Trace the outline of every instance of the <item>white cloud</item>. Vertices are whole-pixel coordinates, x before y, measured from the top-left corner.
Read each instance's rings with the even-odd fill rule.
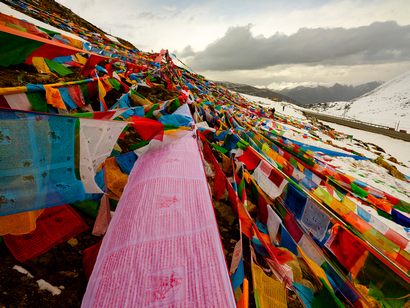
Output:
[[[177,9],[178,8],[174,5],[175,6],[170,6],[164,5],[161,7],[165,10],[170,11],[176,11]]]
[[[197,52],[205,49],[207,45],[224,36],[228,28],[252,24],[251,32],[254,37],[269,37],[277,33],[288,36],[297,32],[302,28],[328,28],[343,27],[347,29],[355,27],[367,26],[376,21],[382,22],[392,20],[403,26],[409,24],[410,8],[407,0],[336,0],[332,1],[318,0],[278,0],[274,1],[258,0],[249,1],[239,0],[212,0],[202,1],[180,0],[169,3],[168,1],[122,0],[113,1],[109,0],[89,0],[86,8],[82,7],[86,0],[58,0],[58,1],[103,30],[116,36],[126,39],[142,50],[158,51],[165,47],[171,51],[181,50],[190,44],[192,52]],[[300,68],[304,65],[289,66],[285,71],[279,66],[254,71],[240,70],[233,72],[217,72],[204,71],[198,72],[215,79],[222,79],[266,86],[275,82],[299,83],[303,82],[346,83],[366,82],[378,79],[387,80],[400,70],[410,69],[406,63],[383,66],[385,71],[377,69],[383,65],[361,67],[365,69],[375,68],[375,74],[360,71],[361,66],[349,69],[338,66],[331,68]],[[186,64],[196,70],[188,60]],[[94,1],[94,7],[89,5]],[[301,72],[300,79],[297,72]]]

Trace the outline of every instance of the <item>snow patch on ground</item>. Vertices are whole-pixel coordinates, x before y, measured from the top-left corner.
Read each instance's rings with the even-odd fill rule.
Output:
[[[362,141],[375,144],[382,148],[386,153],[382,153],[385,158],[391,157],[395,157],[398,161],[403,163],[408,166],[410,166],[410,142],[405,141],[374,133],[348,127],[341,125],[323,121],[320,121],[324,124],[329,126],[337,131],[347,133],[345,134],[353,135],[353,137]],[[410,175],[410,169],[396,164],[395,165],[399,170],[407,175]],[[363,152],[364,149],[357,147],[357,152]],[[366,157],[373,158],[373,157],[367,155],[363,153]]]
[[[285,130],[284,137],[310,145],[316,146],[321,148],[349,154],[348,152],[337,147],[346,148],[362,154],[366,157],[371,159],[375,159],[381,155],[374,152],[379,152],[386,160],[392,156],[407,166],[410,166],[410,142],[408,142],[382,135],[348,127],[341,125],[323,121],[319,121],[338,132],[348,135],[353,135],[353,138],[361,141],[367,144],[369,150],[360,145],[360,142],[349,138],[336,140],[317,129],[315,133],[319,140],[315,140],[311,138],[304,138],[303,135],[310,136],[309,130],[298,128],[278,122]],[[386,169],[369,160],[363,160],[359,161],[349,157],[339,157],[323,156],[330,165],[337,167],[338,170],[355,178],[373,187],[381,190],[405,201],[410,202],[410,183],[398,179],[390,175]],[[268,109],[275,107],[277,113],[285,116],[289,116],[307,125],[311,125],[303,115],[301,107],[289,103],[277,102],[271,100],[253,96],[241,94],[245,98],[262,106]],[[388,161],[389,164],[394,166],[405,175],[410,176],[410,168]],[[373,144],[383,149],[385,153],[377,151],[371,144]],[[321,141],[330,141],[334,146],[327,144]],[[285,111],[282,110],[282,104],[285,104]]]
[[[65,288],[63,285],[58,287],[56,287],[54,286],[42,279],[40,279],[36,281],[39,286],[40,289],[43,290],[49,291],[53,295],[57,295],[61,294],[61,290],[64,290]],[[18,265],[14,265],[12,269],[16,270],[21,273],[26,275],[30,278],[34,278],[34,276],[27,271],[27,270],[22,267]]]
[[[14,265],[12,269],[16,270],[21,273],[26,275],[30,278],[34,278],[34,276],[27,271],[27,270],[22,267],[18,265]]]
[[[49,283],[45,281],[42,279],[36,281],[39,286],[40,289],[43,290],[49,291],[53,295],[57,295],[61,294],[61,290],[57,287],[53,286]]]

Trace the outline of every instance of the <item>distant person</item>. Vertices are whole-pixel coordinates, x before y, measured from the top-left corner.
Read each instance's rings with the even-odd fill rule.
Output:
[[[272,115],[274,116],[275,114],[275,110],[274,106],[271,110]]]
[[[285,108],[285,105],[283,105],[283,112]]]

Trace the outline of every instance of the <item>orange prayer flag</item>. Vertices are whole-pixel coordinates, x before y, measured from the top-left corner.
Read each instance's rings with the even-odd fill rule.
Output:
[[[46,97],[47,103],[52,105],[53,107],[61,109],[66,109],[66,107],[58,89],[51,87],[53,86],[43,85],[45,89],[46,93]]]

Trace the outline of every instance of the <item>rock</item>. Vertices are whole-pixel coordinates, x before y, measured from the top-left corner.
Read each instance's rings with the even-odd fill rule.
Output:
[[[220,214],[225,221],[231,226],[236,218],[236,214],[231,207],[222,202],[214,201],[214,207]],[[222,228],[223,231],[226,228]]]
[[[257,211],[257,206],[254,204],[249,200],[247,200],[247,208],[249,213],[256,213]]]
[[[149,105],[153,105],[153,103],[152,102],[137,95],[130,94],[130,102],[131,106],[135,107]]]
[[[77,273],[69,271],[60,271],[59,274],[67,277],[73,278],[77,278],[79,275],[79,273]]]
[[[301,284],[308,288],[312,289],[313,290],[314,290],[314,286],[313,286],[312,282],[308,281],[310,280],[304,279],[303,279]]]
[[[376,163],[389,171],[389,174],[398,179],[405,181],[407,181],[407,180],[403,174],[399,171],[398,171],[396,167],[391,165],[384,160],[380,158],[376,158]]]
[[[397,164],[399,163],[396,158],[392,157],[389,157],[387,160]]]
[[[373,145],[373,148],[377,151],[384,153],[385,153],[384,149],[376,145]]]
[[[78,240],[75,238],[72,238],[66,242],[73,247],[77,245],[78,245]]]

